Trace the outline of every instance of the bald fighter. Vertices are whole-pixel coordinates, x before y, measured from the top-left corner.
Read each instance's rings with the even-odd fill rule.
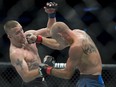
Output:
[[[50,30],[53,39],[49,39],[41,36],[41,40],[42,38],[42,42],[41,43],[53,49],[61,50],[65,48],[70,46],[69,51],[68,58],[66,63],[66,67],[63,69],[57,69],[51,66],[44,64],[42,64],[40,65],[42,73],[46,75],[52,75],[60,78],[69,79],[73,76],[74,72],[77,67],[80,72],[80,76],[78,81],[76,85],[76,87],[105,87],[104,82],[102,76],[102,63],[100,54],[95,44],[91,38],[85,31],[78,29],[70,29],[65,23],[61,22],[55,22],[51,28],[51,32]],[[40,37],[40,36],[38,36],[34,38],[36,38]],[[34,42],[38,42],[38,39],[37,41]]]

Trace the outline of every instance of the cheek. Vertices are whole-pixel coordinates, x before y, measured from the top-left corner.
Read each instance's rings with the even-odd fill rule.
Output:
[[[20,40],[22,38],[18,35],[14,35],[16,36],[14,37],[16,40]]]
[[[20,35],[15,35],[15,38],[18,38],[19,36]]]
[[[16,39],[14,40],[19,40],[19,37],[17,36],[13,37]]]

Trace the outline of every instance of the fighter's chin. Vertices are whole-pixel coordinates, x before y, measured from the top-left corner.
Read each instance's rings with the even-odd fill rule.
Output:
[[[21,43],[22,44],[26,44],[26,40],[21,40],[20,44]]]

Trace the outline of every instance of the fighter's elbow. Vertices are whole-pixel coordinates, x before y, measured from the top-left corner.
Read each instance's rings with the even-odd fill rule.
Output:
[[[72,75],[71,74],[67,74],[65,77],[65,79],[69,79],[68,80],[72,78]]]
[[[57,47],[56,50],[63,50],[63,48],[61,47]]]
[[[66,71],[64,77],[64,79],[68,79],[68,80],[72,78],[73,74],[72,72],[68,71]]]
[[[56,50],[57,49],[58,50],[64,50],[62,49],[66,48],[66,46],[61,45],[57,46]]]
[[[26,83],[32,81],[30,80],[28,75],[23,75],[21,76],[23,81],[26,82]]]
[[[58,44],[54,44],[54,46],[53,44],[51,48],[57,50],[62,50],[64,48]]]

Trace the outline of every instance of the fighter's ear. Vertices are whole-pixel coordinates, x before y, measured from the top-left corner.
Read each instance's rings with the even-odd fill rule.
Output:
[[[11,36],[9,35],[6,36],[9,38],[11,38]]]

